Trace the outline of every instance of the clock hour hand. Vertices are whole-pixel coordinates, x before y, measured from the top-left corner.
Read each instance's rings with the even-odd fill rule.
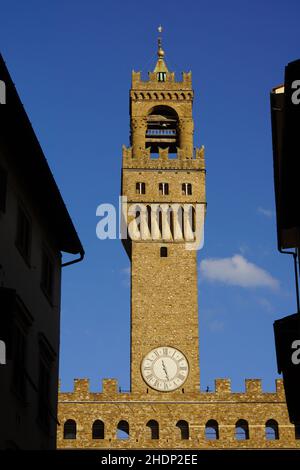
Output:
[[[166,376],[166,377],[169,382],[169,379],[166,367],[164,362],[162,359],[162,366]]]

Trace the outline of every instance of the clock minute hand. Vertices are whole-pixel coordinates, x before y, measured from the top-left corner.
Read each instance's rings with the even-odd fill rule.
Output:
[[[162,359],[162,363],[163,369],[165,373],[167,379],[169,382],[169,379],[165,364],[163,360]]]

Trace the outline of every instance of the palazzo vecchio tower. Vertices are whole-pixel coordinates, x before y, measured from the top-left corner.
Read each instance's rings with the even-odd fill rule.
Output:
[[[183,73],[181,80],[176,80],[174,72],[168,70],[161,41],[159,37],[157,63],[145,82],[139,72],[132,72],[132,83],[130,91],[130,147],[123,146],[122,180],[123,212],[123,223],[128,231],[128,236],[123,242],[131,263],[131,392],[119,391],[117,379],[103,379],[102,391],[90,392],[88,379],[75,379],[73,392],[59,392],[58,427],[58,448],[283,448],[300,447],[300,432],[289,423],[282,381],[276,380],[276,393],[263,393],[260,379],[246,379],[244,393],[231,393],[230,379],[216,379],[214,392],[200,391],[198,314],[197,252],[203,243],[203,231],[206,206],[204,148],[194,148],[193,137],[194,127],[192,109],[194,96],[191,72]]]

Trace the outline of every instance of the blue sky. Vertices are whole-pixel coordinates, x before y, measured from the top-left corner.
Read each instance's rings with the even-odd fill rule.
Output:
[[[5,2],[0,0],[0,40],[1,50],[72,217],[86,251],[85,262],[64,269],[63,280],[60,376],[64,389],[71,389],[74,377],[90,377],[93,390],[99,389],[102,377],[117,377],[123,389],[129,389],[129,261],[119,240],[100,241],[96,237],[96,207],[103,202],[117,204],[120,187],[121,149],[123,143],[128,144],[129,132],[128,94],[132,69],[147,72],[155,66],[157,27],[160,22],[164,27],[164,46],[168,67],[180,76],[181,71],[193,70],[195,146],[206,145],[208,208],[205,229],[205,247],[199,254],[200,273],[199,278],[200,364],[202,388],[212,387],[215,377],[231,377],[233,390],[243,390],[245,378],[263,378],[263,389],[272,391],[277,376],[272,324],[275,319],[296,312],[292,260],[277,252],[272,165],[269,90],[283,81],[284,65],[299,58],[299,1],[290,0],[284,3],[274,0],[184,1],[137,1],[55,0],[44,2],[34,0]]]

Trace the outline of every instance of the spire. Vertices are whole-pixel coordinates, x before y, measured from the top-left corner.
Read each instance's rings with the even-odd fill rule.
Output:
[[[162,39],[161,34],[163,30],[162,26],[160,25],[158,28],[159,35],[158,40],[158,49],[157,54],[158,58],[154,71],[154,73],[164,73],[168,72],[168,69],[164,60],[165,53],[162,47]]]

